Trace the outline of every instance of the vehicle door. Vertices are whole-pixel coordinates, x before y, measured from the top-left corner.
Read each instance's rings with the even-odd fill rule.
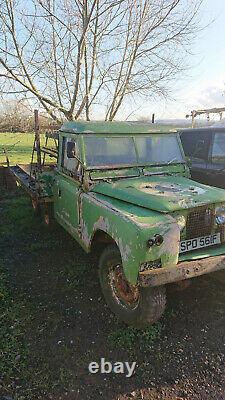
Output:
[[[208,181],[208,170],[207,172],[209,161],[209,154],[211,139],[212,134],[210,130],[201,131],[196,129],[188,132],[181,132],[181,139],[185,154],[190,160],[190,167],[191,171],[192,179],[203,183],[208,184],[207,179]]]
[[[211,162],[210,162],[208,174],[209,180],[208,180],[210,185],[218,187],[225,188],[225,131],[215,131],[213,135],[213,138],[211,152]]]
[[[71,233],[76,235],[79,222],[79,197],[81,190],[82,171],[81,164],[78,160],[80,159],[80,151],[79,140],[75,138],[71,138],[63,137],[60,148],[61,154],[61,158],[59,159],[59,163],[54,185],[54,211],[55,217],[61,225],[62,225]]]

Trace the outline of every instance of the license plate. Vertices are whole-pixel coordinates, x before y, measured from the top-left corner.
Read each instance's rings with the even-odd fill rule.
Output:
[[[211,235],[200,237],[192,239],[184,240],[180,242],[180,253],[189,252],[187,251],[195,250],[206,247],[218,244],[222,243],[221,242],[221,240],[220,233],[216,233]]]

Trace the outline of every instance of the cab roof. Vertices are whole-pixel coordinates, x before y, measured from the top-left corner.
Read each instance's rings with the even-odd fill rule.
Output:
[[[64,123],[58,132],[65,132],[77,134],[90,134],[97,133],[95,134],[101,133],[106,134],[126,134],[149,133],[162,133],[177,132],[177,131],[168,126],[164,126],[150,123],[132,122],[124,122],[112,121],[114,122],[106,121],[108,122],[103,121],[99,122],[95,121],[94,122],[78,121],[70,121]]]

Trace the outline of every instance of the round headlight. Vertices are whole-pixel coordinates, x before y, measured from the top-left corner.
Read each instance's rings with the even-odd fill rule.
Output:
[[[159,234],[156,234],[154,237],[155,241],[154,239],[156,245],[159,246],[163,243],[164,239],[162,238],[164,237]]]
[[[149,239],[147,242],[147,245],[149,248],[153,246],[155,242],[154,241],[153,239]]]
[[[225,207],[217,207],[215,211],[215,220],[218,225],[225,225]]]

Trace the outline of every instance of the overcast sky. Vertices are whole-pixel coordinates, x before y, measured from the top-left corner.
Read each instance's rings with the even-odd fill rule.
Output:
[[[190,60],[193,67],[174,87],[174,93],[175,101],[162,102],[156,102],[146,101],[146,103],[137,104],[137,111],[132,115],[135,117],[150,115],[155,112],[157,118],[183,118],[193,109],[225,106],[225,95],[222,94],[225,90],[225,0],[204,0],[204,6],[202,9],[202,24],[206,25],[211,21],[210,25],[200,33],[200,37],[193,48],[194,55]],[[119,116],[126,118],[128,113],[129,105],[127,109],[123,111],[123,115]]]

